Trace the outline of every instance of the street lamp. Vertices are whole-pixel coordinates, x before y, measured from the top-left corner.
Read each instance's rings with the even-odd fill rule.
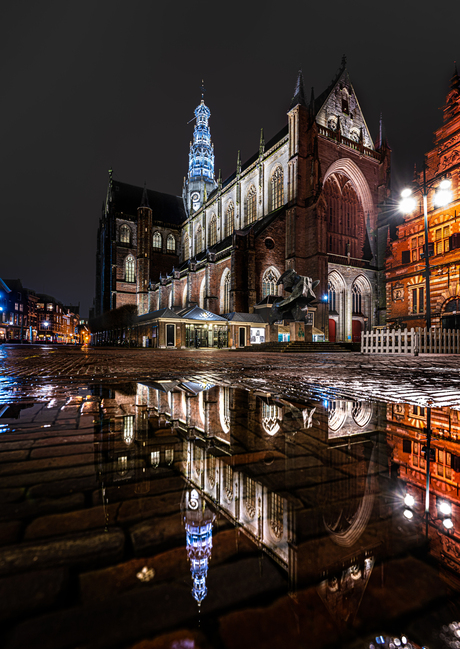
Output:
[[[426,163],[423,168],[423,183],[415,183],[414,190],[410,189],[405,189],[401,194],[400,210],[406,214],[412,212],[416,206],[416,200],[412,195],[413,191],[417,192],[421,192],[423,199],[424,224],[425,234],[425,244],[424,248],[425,264],[426,292],[426,325],[428,332],[431,327],[430,281],[430,271],[428,247],[428,217],[427,202],[428,192],[438,180],[435,178],[427,182],[426,177]],[[434,203],[436,207],[441,207],[446,205],[452,201],[451,183],[450,179],[444,179],[438,184],[434,197]]]

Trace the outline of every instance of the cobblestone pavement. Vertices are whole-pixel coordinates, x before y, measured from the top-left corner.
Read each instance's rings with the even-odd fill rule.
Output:
[[[188,377],[246,387],[297,398],[318,395],[414,403],[437,406],[460,406],[460,355],[421,355],[417,357],[406,355],[362,355],[358,353],[291,354],[238,352],[229,350],[205,350],[191,351],[99,348],[77,348],[50,346],[3,345],[0,349],[0,399],[6,401],[14,390],[16,398],[38,395],[47,385],[79,384],[110,379],[115,381],[160,379]]]

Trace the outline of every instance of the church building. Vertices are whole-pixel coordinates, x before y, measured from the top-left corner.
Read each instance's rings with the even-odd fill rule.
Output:
[[[177,332],[159,345],[185,346],[196,340],[197,323],[189,322],[188,334],[178,336],[174,318],[202,320],[200,327],[219,318],[229,322],[227,344],[233,347],[248,345],[255,326],[264,326],[268,335],[267,313],[276,296],[283,296],[283,287],[276,282],[288,268],[320,282],[315,291],[317,300],[309,310],[308,321],[325,340],[349,342],[360,340],[361,330],[385,323],[384,256],[388,230],[379,217],[379,209],[389,196],[390,149],[382,137],[374,144],[347,71],[345,57],[330,86],[316,99],[312,88],[310,101],[306,102],[302,72],[298,76],[285,127],[267,142],[262,131],[258,150],[243,164],[239,155],[235,172],[224,180],[214,172],[214,152],[209,125],[210,111],[203,99],[195,110],[195,126],[189,154],[189,167],[180,198],[117,182],[109,171],[109,185],[98,232],[96,315],[126,303],[137,304],[139,319],[145,326],[144,345],[150,339],[149,324],[154,328],[168,312]],[[215,338],[200,333],[202,344],[209,346]]]

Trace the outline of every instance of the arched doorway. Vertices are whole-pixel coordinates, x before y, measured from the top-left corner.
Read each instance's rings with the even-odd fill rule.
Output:
[[[455,330],[460,329],[460,298],[455,298],[447,303],[442,318],[442,330]]]
[[[332,342],[336,342],[336,321],[330,317],[329,322],[329,341]]]

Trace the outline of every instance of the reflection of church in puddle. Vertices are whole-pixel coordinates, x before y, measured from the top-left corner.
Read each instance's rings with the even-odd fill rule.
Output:
[[[104,427],[98,432],[96,460],[102,486],[133,480],[137,494],[150,492],[150,482],[157,471],[168,466],[182,474],[185,484],[181,507],[186,537],[187,554],[193,581],[192,594],[200,605],[207,594],[206,578],[212,555],[212,526],[216,516],[227,520],[287,572],[290,593],[300,585],[316,584],[318,593],[330,612],[344,620],[352,619],[363,595],[378,549],[375,534],[366,535],[366,529],[373,516],[381,524],[382,511],[374,512],[380,472],[387,471],[384,440],[378,432],[379,409],[369,403],[340,400],[299,404],[257,393],[186,380],[117,387],[106,394],[103,406],[110,416],[110,430],[119,434],[109,435]]]

